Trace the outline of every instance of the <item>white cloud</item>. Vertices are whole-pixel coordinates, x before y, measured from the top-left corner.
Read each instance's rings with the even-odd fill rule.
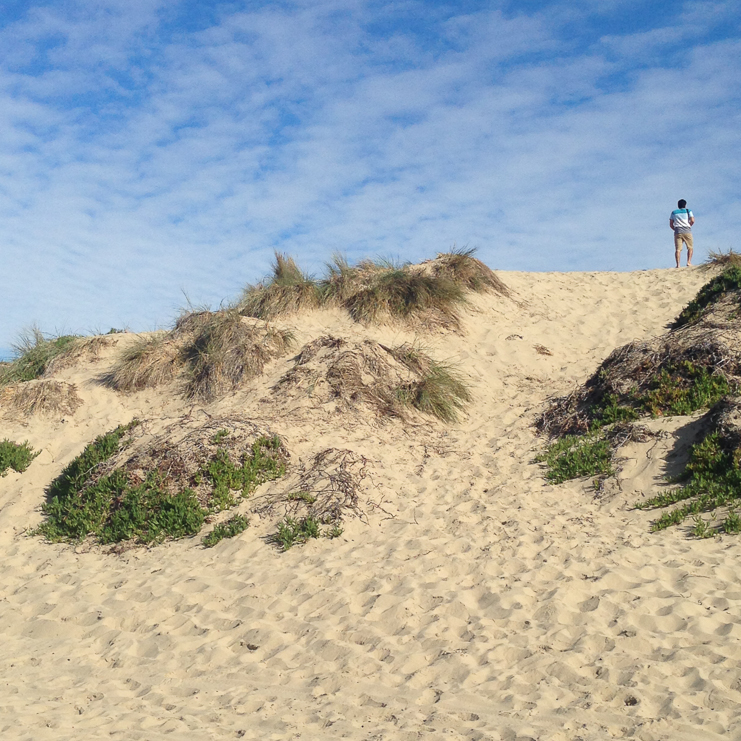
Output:
[[[83,331],[127,324],[139,330],[169,321],[185,289],[194,300],[220,301],[266,271],[273,248],[291,251],[313,271],[336,249],[357,257],[378,253],[420,259],[455,243],[480,247],[482,257],[495,267],[526,269],[629,269],[670,265],[671,241],[665,218],[678,197],[686,197],[697,212],[697,244],[723,249],[734,243],[735,231],[727,216],[738,204],[734,158],[739,148],[739,40],[729,30],[729,3],[692,3],[675,22],[630,35],[598,32],[578,43],[561,29],[593,11],[571,4],[529,14],[487,10],[426,17],[424,34],[412,16],[421,5],[351,2],[270,4],[251,12],[222,12],[217,25],[198,32],[162,27],[173,6],[146,0],[136,3],[110,2],[39,8],[0,32],[3,66],[0,75],[0,237],[4,266],[0,296],[0,346],[6,345],[21,326],[35,320],[47,329]],[[697,32],[706,33],[722,17],[726,25],[723,39]],[[399,17],[381,34],[373,23]]]

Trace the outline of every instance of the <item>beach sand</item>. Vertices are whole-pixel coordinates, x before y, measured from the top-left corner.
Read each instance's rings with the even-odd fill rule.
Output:
[[[27,440],[41,453],[25,473],[0,477],[0,739],[437,739],[573,741],[741,739],[741,540],[735,536],[693,540],[685,527],[649,534],[653,514],[630,508],[635,499],[658,491],[693,437],[695,417],[649,421],[662,436],[621,449],[621,470],[599,498],[588,480],[549,485],[535,457],[544,444],[532,425],[549,397],[572,391],[618,345],[660,334],[709,277],[698,269],[623,273],[498,273],[514,296],[476,295],[464,319],[464,332],[418,336],[434,356],[457,362],[475,397],[460,423],[377,421],[372,414],[344,414],[301,398],[282,405],[269,389],[291,364],[289,357],[275,361],[247,388],[206,408],[209,414],[238,412],[276,431],[285,439],[294,466],[329,446],[350,449],[369,459],[362,518],[347,519],[340,538],[315,540],[282,553],[266,540],[276,522],[254,514],[247,531],[208,550],[195,537],[111,555],[97,546],[50,544],[24,533],[41,522],[45,487],[93,438],[137,416],[153,435],[187,415],[196,420],[206,413],[167,387],[122,396],[97,381],[133,336],[116,335],[98,357],[58,371],[54,379],[74,384],[83,403],[72,416],[61,419],[0,417],[0,438]],[[295,331],[297,347],[323,334],[395,344],[416,338],[399,328],[358,326],[338,311],[319,311],[280,322]]]

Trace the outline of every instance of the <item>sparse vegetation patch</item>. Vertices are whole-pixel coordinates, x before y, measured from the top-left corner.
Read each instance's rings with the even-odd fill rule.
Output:
[[[11,385],[0,391],[0,406],[6,410],[6,414],[25,416],[38,415],[50,417],[60,417],[73,414],[82,403],[74,384],[49,380],[37,380]]]
[[[589,476],[598,477],[606,477],[613,473],[611,464],[612,450],[610,443],[602,434],[593,433],[589,435],[580,435],[566,436],[553,443],[536,461],[545,463],[546,467],[545,479],[552,483],[559,484],[572,479]]]
[[[741,267],[734,261],[733,266],[725,270],[702,287],[695,298],[686,306],[674,322],[673,327],[678,328],[698,320],[704,314],[707,309],[729,293],[737,294],[741,287]],[[738,294],[735,304],[738,309]]]
[[[239,514],[232,517],[223,523],[217,524],[210,533],[207,534],[202,540],[202,544],[207,548],[213,547],[226,538],[234,537],[244,531],[249,525],[248,519]]]
[[[725,399],[708,413],[707,431],[701,440],[693,446],[690,458],[682,477],[684,482],[681,486],[636,504],[638,509],[657,509],[673,507],[654,521],[650,530],[657,531],[683,523],[689,516],[694,518],[693,534],[697,537],[708,537],[718,532],[735,533],[741,531],[741,519],[734,509],[741,506],[741,399]],[[705,513],[711,513],[711,522],[701,516]]]
[[[19,473],[25,472],[33,460],[39,453],[34,451],[27,441],[19,444],[11,441],[9,439],[0,440],[0,476],[6,475],[7,471],[11,469]]]

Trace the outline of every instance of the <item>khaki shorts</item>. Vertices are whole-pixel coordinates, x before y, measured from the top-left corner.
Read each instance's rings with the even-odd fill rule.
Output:
[[[689,252],[693,248],[693,238],[692,233],[675,233],[674,238],[675,250],[680,253],[682,249],[682,241],[686,246]]]

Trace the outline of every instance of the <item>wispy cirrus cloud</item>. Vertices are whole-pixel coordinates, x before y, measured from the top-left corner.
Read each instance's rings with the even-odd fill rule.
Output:
[[[185,290],[195,301],[219,302],[266,271],[273,248],[292,252],[313,271],[334,251],[346,251],[351,258],[380,253],[416,260],[456,243],[476,246],[491,266],[512,269],[634,269],[669,265],[671,248],[666,215],[680,196],[697,211],[699,248],[738,246],[728,214],[738,207],[736,159],[741,137],[739,12],[733,2],[669,3],[652,17],[640,16],[640,3],[460,3],[453,7],[429,3],[336,2],[226,3],[201,4],[109,1],[33,4],[5,19],[0,32],[0,235],[4,260],[0,298],[0,346],[6,345],[21,326],[35,320],[48,329],[80,331],[126,325],[142,330],[169,321]]]

